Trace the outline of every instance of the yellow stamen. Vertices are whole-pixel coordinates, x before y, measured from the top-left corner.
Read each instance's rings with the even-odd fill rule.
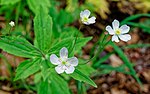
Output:
[[[67,63],[63,61],[62,64],[65,65]]]
[[[86,18],[85,16],[83,19],[84,22],[87,22],[88,20],[87,16]]]
[[[118,35],[122,33],[121,32],[118,28],[115,33],[116,34]]]

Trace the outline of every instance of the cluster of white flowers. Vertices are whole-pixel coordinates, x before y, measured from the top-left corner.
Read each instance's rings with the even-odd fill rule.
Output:
[[[122,25],[119,29],[119,24],[120,24],[118,20],[114,20],[112,23],[112,27],[108,25],[106,28],[106,31],[108,31],[110,35],[114,35],[112,37],[112,41],[119,42],[119,38],[118,40],[119,37],[122,41],[128,42],[127,41],[131,40],[131,36],[129,34],[125,34],[129,32],[130,28],[130,27],[126,25]],[[95,23],[96,21],[95,22],[96,18],[94,16],[90,18],[89,19],[90,13],[90,11],[86,9],[87,10],[81,11],[80,16],[82,23],[88,25]]]
[[[53,53],[50,57],[50,60],[52,64],[57,65],[55,68],[56,72],[59,74],[64,73],[62,72],[67,72],[65,73],[70,74],[74,72],[75,68],[76,65],[77,67],[78,63],[78,59],[75,57],[68,58],[68,49],[65,47],[63,47],[60,51],[60,58],[59,58],[54,54]],[[114,20],[112,23],[112,28],[110,25],[106,26],[106,32],[107,30],[109,34],[114,36],[112,36],[112,41],[119,42],[119,39],[121,39],[121,40],[126,42],[131,39],[131,36],[129,34],[125,34],[129,32],[130,28],[130,27],[126,25],[121,25],[123,26],[119,27],[120,24],[118,20]],[[80,16],[82,23],[87,25],[94,24],[96,21],[95,22],[96,18],[97,17],[91,16],[93,17],[89,18],[90,14],[91,14],[89,10],[83,10],[85,11],[81,11]],[[14,26],[14,23],[12,22],[9,24],[12,26]]]

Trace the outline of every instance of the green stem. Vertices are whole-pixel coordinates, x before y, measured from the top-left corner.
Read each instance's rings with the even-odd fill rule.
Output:
[[[77,32],[74,43],[72,48],[70,52],[72,53],[73,50],[75,46],[79,33],[79,32]],[[79,28],[79,31],[81,30],[82,26],[82,24]]]
[[[9,36],[12,28],[11,26],[8,32],[8,34]]]
[[[95,58],[99,56],[98,55],[104,50],[105,46],[107,46],[107,45],[110,41],[111,40],[107,41],[104,45],[103,43],[107,35],[105,35],[102,41],[99,45],[97,53],[91,58],[86,62],[82,64],[86,64],[91,61],[94,61]]]

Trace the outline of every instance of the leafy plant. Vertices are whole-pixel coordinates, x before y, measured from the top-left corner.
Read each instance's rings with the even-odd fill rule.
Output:
[[[53,53],[57,53],[56,54],[59,52],[60,48],[65,47],[70,48],[69,52],[70,52],[73,44],[72,42],[67,42],[75,39],[74,37],[70,37],[66,38],[67,37],[62,37],[61,41],[56,43],[55,42],[55,41],[52,41],[53,39],[52,19],[44,9],[43,7],[40,7],[34,19],[34,27],[35,35],[34,46],[25,39],[19,36],[5,36],[1,38],[0,43],[0,48],[4,50],[9,53],[19,56],[27,58],[30,58],[26,60],[19,65],[16,71],[16,76],[14,80],[24,79],[28,77],[33,74],[40,73],[42,77],[40,81],[40,83],[38,91],[39,94],[45,94],[46,91],[48,94],[52,92],[57,92],[63,94],[69,94],[69,89],[66,81],[57,74],[56,73],[53,69],[54,69],[53,65],[49,62],[49,55]],[[97,87],[95,83],[86,75],[83,72],[82,74],[82,70],[78,70],[78,68],[77,68],[74,73],[69,75],[69,76],[74,78],[74,79],[88,83],[91,85],[94,85],[92,86]],[[81,47],[85,45],[91,38],[78,38],[76,44],[73,51],[77,50],[77,51],[81,49]],[[54,44],[55,43],[55,45],[52,45],[50,44]],[[61,83],[61,87],[60,86],[60,82]],[[60,88],[58,90],[58,87],[60,87]],[[44,84],[44,89],[43,87]],[[67,88],[68,90],[65,89]],[[45,91],[40,91],[43,90]]]

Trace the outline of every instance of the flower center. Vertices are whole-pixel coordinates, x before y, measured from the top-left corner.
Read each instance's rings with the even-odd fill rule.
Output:
[[[62,64],[65,65],[68,63],[63,61]]]
[[[85,16],[83,19],[84,22],[87,22],[88,20],[87,16],[86,18]]]
[[[118,35],[122,33],[121,32],[118,28],[115,33],[116,34]]]

